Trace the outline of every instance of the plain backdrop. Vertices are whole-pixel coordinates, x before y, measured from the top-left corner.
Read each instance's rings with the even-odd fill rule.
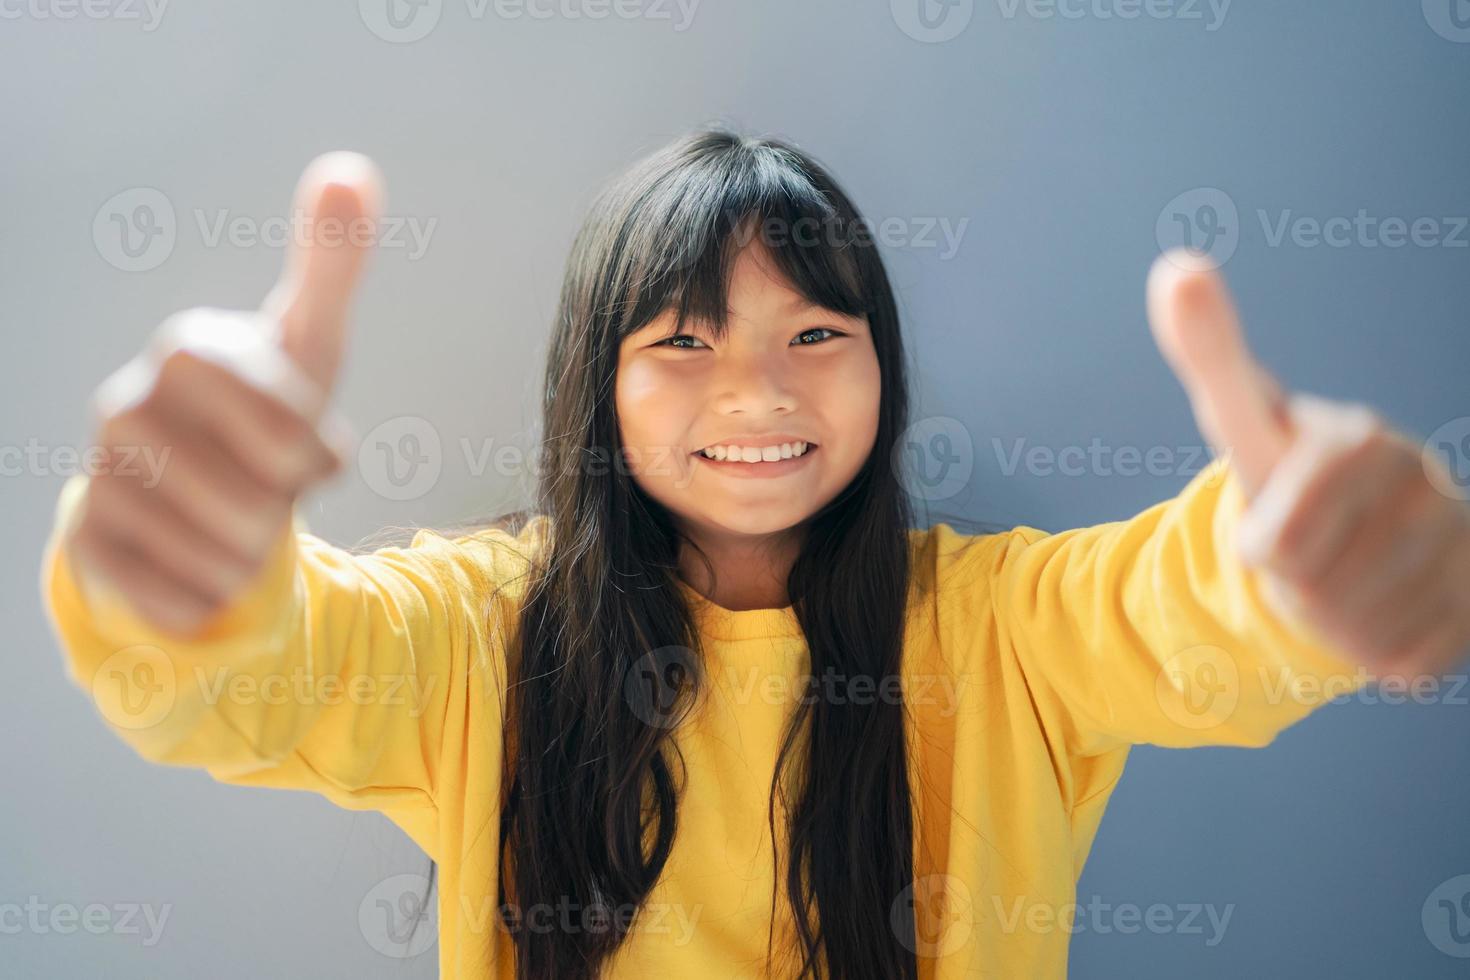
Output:
[[[8,543],[0,574],[6,641],[0,690],[0,908],[143,904],[169,915],[157,943],[130,931],[15,927],[22,912],[0,917],[0,973],[7,977],[433,977],[436,950],[400,960],[377,953],[359,928],[358,908],[387,877],[424,872],[428,860],[386,819],[340,810],[310,794],[219,786],[200,772],[147,765],[106,731],[86,696],[67,682],[37,594],[40,551],[72,450],[88,445],[87,395],[172,311],[191,305],[254,306],[275,277],[283,250],[249,235],[285,215],[297,173],[319,151],[357,148],[381,164],[401,239],[373,257],[337,402],[361,434],[432,464],[395,484],[371,456],[303,505],[314,532],[349,547],[388,527],[436,526],[499,509],[522,495],[549,325],[570,240],[597,186],[640,156],[703,122],[790,138],[826,162],[873,222],[893,218],[884,250],[916,368],[917,415],[960,437],[972,473],[928,508],[959,520],[1056,529],[1123,518],[1177,492],[1199,464],[1200,439],[1182,391],[1154,349],[1143,318],[1143,276],[1158,249],[1189,232],[1221,255],[1255,349],[1290,387],[1373,404],[1398,425],[1467,452],[1470,290],[1470,26],[1464,0],[1214,4],[1194,0],[1018,2],[704,0],[698,3],[487,5],[471,0],[333,2],[177,3],[0,0],[4,148],[0,155],[0,448]],[[1470,689],[1445,688],[1427,704],[1342,703],[1323,708],[1263,750],[1136,748],[1078,888],[1093,906],[1232,910],[1218,941],[1202,911],[1195,928],[1160,931],[1102,911],[1071,941],[1073,977],[1464,977],[1470,944],[1423,921],[1435,889],[1470,871]],[[1126,469],[1128,446],[1167,462],[1137,471],[1007,464],[1017,445],[1046,454],[1089,445]],[[1313,237],[1311,223],[1338,218],[1333,243]]]

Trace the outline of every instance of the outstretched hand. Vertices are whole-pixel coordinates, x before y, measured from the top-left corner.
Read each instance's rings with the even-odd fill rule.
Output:
[[[381,178],[372,162],[358,154],[339,152],[316,158],[298,181],[293,207],[307,219],[307,237],[291,246],[281,278],[257,312],[200,307],[173,314],[157,329],[147,348],[100,384],[92,399],[98,444],[108,461],[88,481],[82,502],[65,540],[84,594],[118,592],[144,619],[180,635],[197,629],[254,581],[288,522],[294,500],[309,487],[340,470],[348,452],[345,421],[328,404],[345,350],[351,301],[372,242],[383,192]],[[162,462],[159,473],[144,473],[126,461],[139,455]]]
[[[1265,576],[1266,592],[1286,615],[1306,621],[1331,643],[1368,668],[1378,680],[1402,684],[1418,676],[1439,675],[1459,665],[1470,648],[1470,504],[1456,495],[1442,460],[1390,426],[1367,406],[1287,393],[1251,354],[1224,280],[1206,257],[1176,249],[1156,259],[1147,284],[1148,319],[1158,346],[1186,390],[1199,428],[1218,455],[1226,455],[1249,501],[1237,528],[1240,555]]]

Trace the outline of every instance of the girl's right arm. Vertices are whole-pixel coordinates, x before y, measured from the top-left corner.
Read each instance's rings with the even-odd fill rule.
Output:
[[[104,382],[93,399],[104,464],[64,485],[44,561],[41,589],[74,682],[91,694],[106,723],[145,758],[163,764],[202,767],[221,782],[316,790],[344,808],[417,811],[415,839],[430,850],[442,757],[464,738],[467,718],[499,713],[499,697],[469,681],[499,673],[503,648],[487,596],[516,573],[514,540],[499,530],[451,540],[422,530],[410,546],[354,556],[304,531],[293,505],[303,490],[341,467],[344,453],[319,433],[342,350],[349,301],[371,236],[381,186],[365,158],[333,153],[311,164],[298,187],[296,206],[306,211],[310,240],[294,247],[283,278],[259,314],[207,309],[188,310],[165,321],[148,350]]]

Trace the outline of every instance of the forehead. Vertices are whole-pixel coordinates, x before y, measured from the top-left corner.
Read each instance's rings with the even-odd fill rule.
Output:
[[[737,252],[732,263],[729,281],[729,291],[732,306],[739,298],[745,301],[772,305],[788,305],[806,300],[785,275],[766,245],[757,237]]]
[[[797,288],[782,270],[765,243],[757,237],[738,251],[733,259],[727,286],[727,317],[731,320],[754,318],[760,319],[793,317],[815,312],[847,319],[857,319],[826,308],[815,302]]]

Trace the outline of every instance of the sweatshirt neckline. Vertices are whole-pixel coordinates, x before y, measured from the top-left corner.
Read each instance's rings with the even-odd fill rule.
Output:
[[[704,596],[676,575],[675,580],[688,602],[703,635],[722,640],[738,640],[791,637],[799,637],[803,635],[792,606],[742,610],[731,610],[716,603]]]

